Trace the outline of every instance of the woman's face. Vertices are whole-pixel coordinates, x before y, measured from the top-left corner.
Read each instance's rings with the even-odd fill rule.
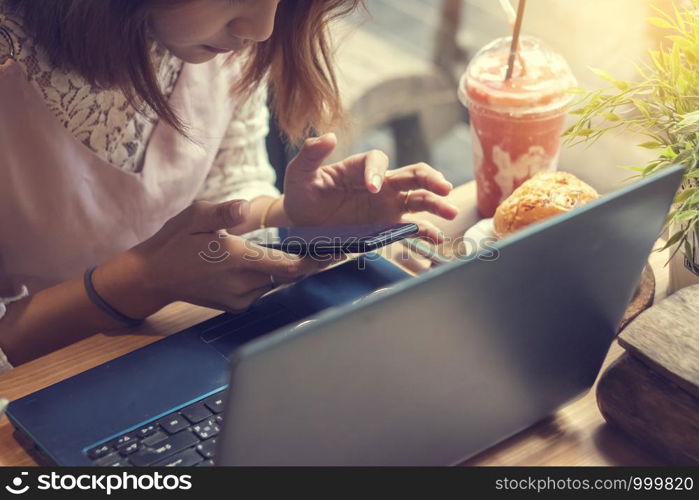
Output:
[[[170,6],[164,5],[155,8],[151,20],[151,28],[156,39],[166,47],[176,56],[189,63],[204,63],[219,54],[239,51],[247,41],[258,42],[268,39],[272,34],[276,11],[280,0],[190,0]]]

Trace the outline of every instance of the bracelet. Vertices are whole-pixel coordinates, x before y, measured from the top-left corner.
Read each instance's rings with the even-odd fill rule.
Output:
[[[281,195],[273,200],[266,208],[262,214],[260,218],[260,228],[264,228],[268,226],[266,226],[268,216],[273,206],[279,201],[283,199],[283,195]]]
[[[145,320],[131,318],[121,313],[106,302],[95,290],[92,280],[92,275],[97,266],[94,266],[87,269],[84,274],[84,286],[88,297],[92,303],[109,316],[121,322],[130,327],[140,325]]]
[[[2,319],[7,311],[7,307],[10,303],[15,302],[27,297],[29,294],[27,287],[24,285],[22,285],[20,291],[17,295],[10,297],[5,297],[7,298],[0,297],[0,319]],[[0,367],[2,364],[2,356],[0,351]]]

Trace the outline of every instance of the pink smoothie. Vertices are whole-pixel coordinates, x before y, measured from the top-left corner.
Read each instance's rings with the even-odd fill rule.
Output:
[[[473,59],[460,81],[459,94],[462,103],[469,108],[472,132],[475,176],[477,185],[478,208],[483,217],[492,217],[498,205],[522,183],[541,170],[556,170],[560,148],[560,137],[563,132],[567,106],[573,97],[568,91],[577,84],[566,61],[533,37],[521,36],[512,79],[505,81],[511,37],[499,38],[483,48]]]

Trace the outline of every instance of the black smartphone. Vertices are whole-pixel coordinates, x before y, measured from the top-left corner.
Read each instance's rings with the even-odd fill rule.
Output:
[[[418,232],[418,225],[411,223],[383,225],[379,224],[336,226],[300,227],[273,227],[256,230],[241,236],[259,245],[276,249],[289,253],[299,255],[323,255],[349,253],[363,253],[372,251],[415,234]]]

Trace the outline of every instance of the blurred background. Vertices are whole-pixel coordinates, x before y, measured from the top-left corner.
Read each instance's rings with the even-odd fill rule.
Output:
[[[469,60],[480,48],[495,38],[510,34],[508,20],[499,0],[366,0],[368,12],[360,12],[341,22],[334,28],[341,91],[351,119],[348,130],[340,131],[341,145],[335,156],[337,160],[351,153],[377,148],[389,154],[393,167],[421,161],[429,162],[456,185],[473,179],[468,117],[456,94],[456,85]],[[601,68],[620,78],[634,79],[634,64],[644,59],[648,49],[656,47],[664,35],[646,22],[656,8],[668,10],[683,0],[528,0],[522,31],[540,38],[566,57],[582,88],[596,88],[604,84],[589,68]],[[612,188],[628,176],[628,171],[615,167],[621,164],[644,164],[648,155],[632,146],[640,141],[622,134],[605,139],[591,148],[578,147],[562,151],[560,168],[574,173],[603,191]],[[276,162],[282,165],[287,158],[277,152]],[[517,8],[517,0],[510,0],[513,7]]]

